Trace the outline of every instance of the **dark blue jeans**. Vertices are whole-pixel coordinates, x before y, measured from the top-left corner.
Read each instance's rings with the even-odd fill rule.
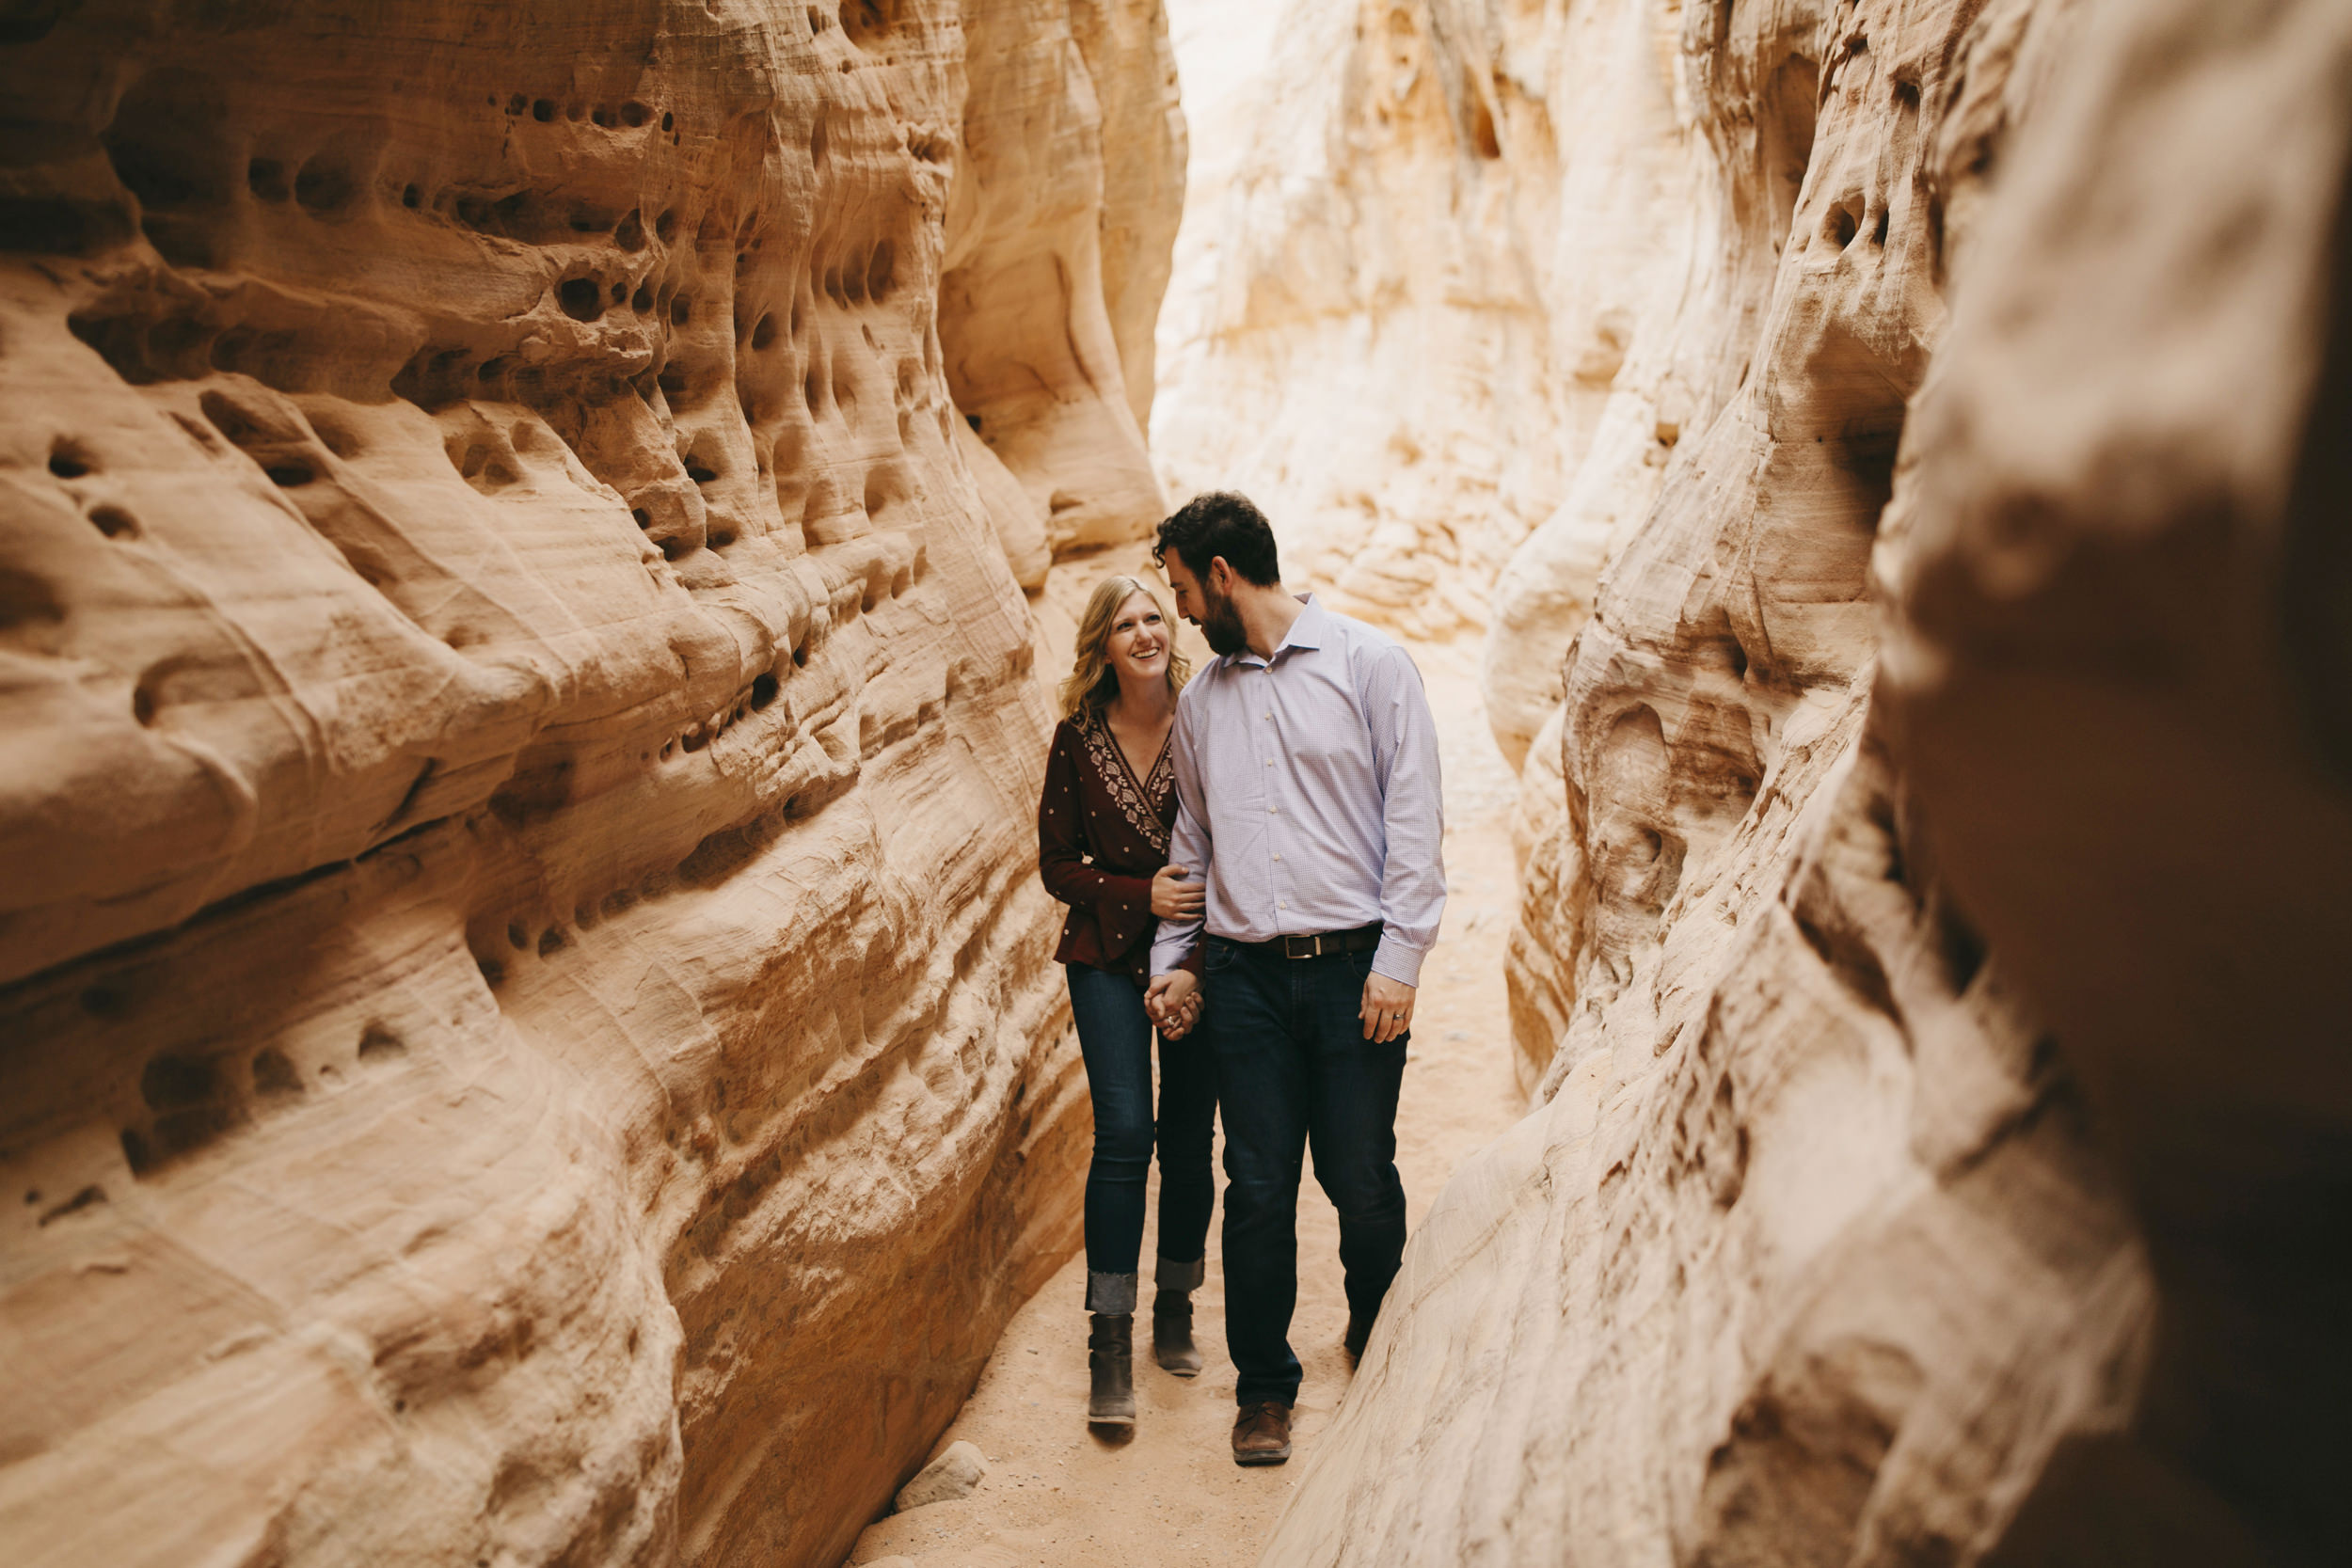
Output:
[[[1341,1259],[1351,1312],[1367,1320],[1375,1315],[1398,1268],[1406,1236],[1406,1197],[1395,1164],[1394,1121],[1408,1040],[1404,1035],[1383,1045],[1365,1040],[1359,1013],[1372,953],[1292,960],[1212,938],[1207,941],[1204,1008],[1199,1030],[1214,1052],[1226,1135],[1223,1243],[1228,1346],[1238,1372],[1237,1402],[1295,1402],[1302,1370],[1286,1338],[1296,1298],[1295,1209],[1305,1149],[1311,1145],[1316,1179],[1339,1212]]]
[[[1166,1262],[1195,1265],[1176,1279],[1163,1267],[1161,1284],[1199,1285],[1213,1205],[1212,1143],[1217,1102],[1215,1066],[1193,1040],[1161,1045],[1159,1115],[1154,1128],[1152,1059],[1154,1032],[1136,984],[1125,976],[1073,962],[1065,967],[1095,1117],[1094,1142],[1084,1203],[1090,1310],[1131,1310],[1145,1218],[1147,1176],[1156,1142],[1160,1165],[1158,1254]],[[1124,1304],[1104,1294],[1096,1276],[1126,1279]]]

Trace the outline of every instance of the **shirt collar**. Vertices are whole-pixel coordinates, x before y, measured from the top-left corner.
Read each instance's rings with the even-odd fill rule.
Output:
[[[1312,594],[1296,595],[1304,608],[1282,641],[1272,651],[1277,659],[1285,649],[1295,648],[1314,651],[1321,647],[1329,626],[1330,617]],[[1254,652],[1246,647],[1231,657],[1231,662],[1270,666],[1271,660],[1261,661]]]

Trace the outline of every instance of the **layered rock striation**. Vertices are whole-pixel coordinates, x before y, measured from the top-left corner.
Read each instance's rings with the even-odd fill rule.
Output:
[[[1416,1239],[1359,1376],[1265,1555],[1266,1562],[2321,1562],[2344,1556],[2331,1419],[2345,1374],[2344,980],[2332,908],[2352,808],[2343,741],[2340,509],[2352,17],[2320,0],[2243,8],[2115,0],[1627,4],[1613,8],[1678,26],[1683,111],[1710,175],[1684,297],[1635,359],[1691,399],[1654,504],[1607,564],[1565,662],[1564,703],[1529,759],[1524,910],[1509,953],[1518,1037],[1537,1109],[1454,1179]],[[1534,548],[1506,572],[1498,603],[1553,590]],[[1489,677],[1555,629],[1499,622]]]
[[[968,1388],[1005,1316],[1074,1245],[1084,1101],[1025,833],[1046,732],[1027,602],[1058,536],[1135,537],[1158,512],[1130,370],[1163,277],[1182,151],[1156,6],[606,4],[167,7],[92,2],[16,8],[0,26],[8,154],[0,174],[0,1532],[20,1562],[826,1562],[911,1472]]]

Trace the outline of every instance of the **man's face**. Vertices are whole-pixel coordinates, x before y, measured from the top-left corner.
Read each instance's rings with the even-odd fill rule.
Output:
[[[1247,645],[1247,633],[1231,597],[1217,586],[1220,578],[1230,580],[1231,569],[1221,558],[1213,558],[1204,576],[1196,576],[1178,550],[1168,550],[1162,562],[1181,616],[1200,626],[1212,651],[1221,656],[1236,653]]]

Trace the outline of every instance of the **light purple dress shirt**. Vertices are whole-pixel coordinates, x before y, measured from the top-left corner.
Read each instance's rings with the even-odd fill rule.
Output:
[[[1438,932],[1445,898],[1441,856],[1442,811],[1438,744],[1420,673],[1399,643],[1365,624],[1327,611],[1311,597],[1269,662],[1247,650],[1216,658],[1188,683],[1178,701],[1172,761],[1179,803],[1168,863],[1207,872],[1206,929],[1238,942],[1344,930],[1381,921],[1387,929],[1373,959],[1375,972],[1412,986]],[[1202,922],[1161,921],[1151,954],[1153,975],[1173,972],[1198,942]]]

